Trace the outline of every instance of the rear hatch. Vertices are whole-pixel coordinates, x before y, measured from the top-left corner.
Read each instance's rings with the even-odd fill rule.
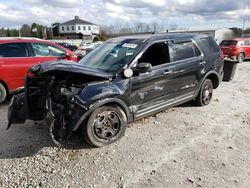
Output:
[[[224,55],[232,55],[234,50],[235,50],[237,45],[237,41],[233,40],[223,40],[220,45],[221,50],[223,51]]]

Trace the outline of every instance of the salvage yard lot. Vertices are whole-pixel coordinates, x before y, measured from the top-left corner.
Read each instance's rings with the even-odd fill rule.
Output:
[[[40,123],[36,124],[30,121],[23,125],[13,125],[7,132],[7,104],[0,105],[0,167],[0,187],[36,186],[41,187],[250,187],[250,61],[239,64],[233,82],[223,82],[221,86],[215,90],[212,102],[206,107],[196,107],[189,103],[170,109],[151,117],[130,124],[124,137],[118,142],[103,148],[90,148],[84,145],[80,148],[60,149],[52,144],[46,130]]]

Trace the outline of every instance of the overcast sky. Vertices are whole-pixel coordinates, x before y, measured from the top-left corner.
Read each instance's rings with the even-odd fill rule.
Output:
[[[184,28],[202,28],[231,27],[235,26],[242,27],[243,17],[247,17],[246,27],[250,27],[250,0],[0,0],[0,27],[18,27],[24,23],[30,24],[34,22],[50,26],[54,22],[64,22],[74,18],[75,15],[79,15],[80,18],[100,25],[107,25],[111,23],[134,22],[163,22],[166,24],[175,24],[179,27]]]

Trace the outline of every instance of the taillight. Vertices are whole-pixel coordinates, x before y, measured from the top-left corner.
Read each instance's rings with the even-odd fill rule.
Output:
[[[221,60],[224,60],[224,54],[222,50],[220,48],[220,56]]]

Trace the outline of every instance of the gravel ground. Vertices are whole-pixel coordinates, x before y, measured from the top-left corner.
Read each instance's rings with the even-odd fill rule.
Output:
[[[84,145],[79,148],[61,149],[54,146],[47,134],[47,130],[40,125],[30,121],[23,125],[13,125],[10,130],[6,131],[7,119],[7,103],[0,106],[0,182],[0,187],[105,187],[203,187],[250,187],[250,85],[250,61],[238,65],[234,81],[228,83],[224,81],[221,86],[214,91],[213,101],[207,107],[196,107],[191,104],[186,104],[167,110],[152,117],[147,118],[129,125],[125,136],[118,142],[106,147],[94,149]]]

